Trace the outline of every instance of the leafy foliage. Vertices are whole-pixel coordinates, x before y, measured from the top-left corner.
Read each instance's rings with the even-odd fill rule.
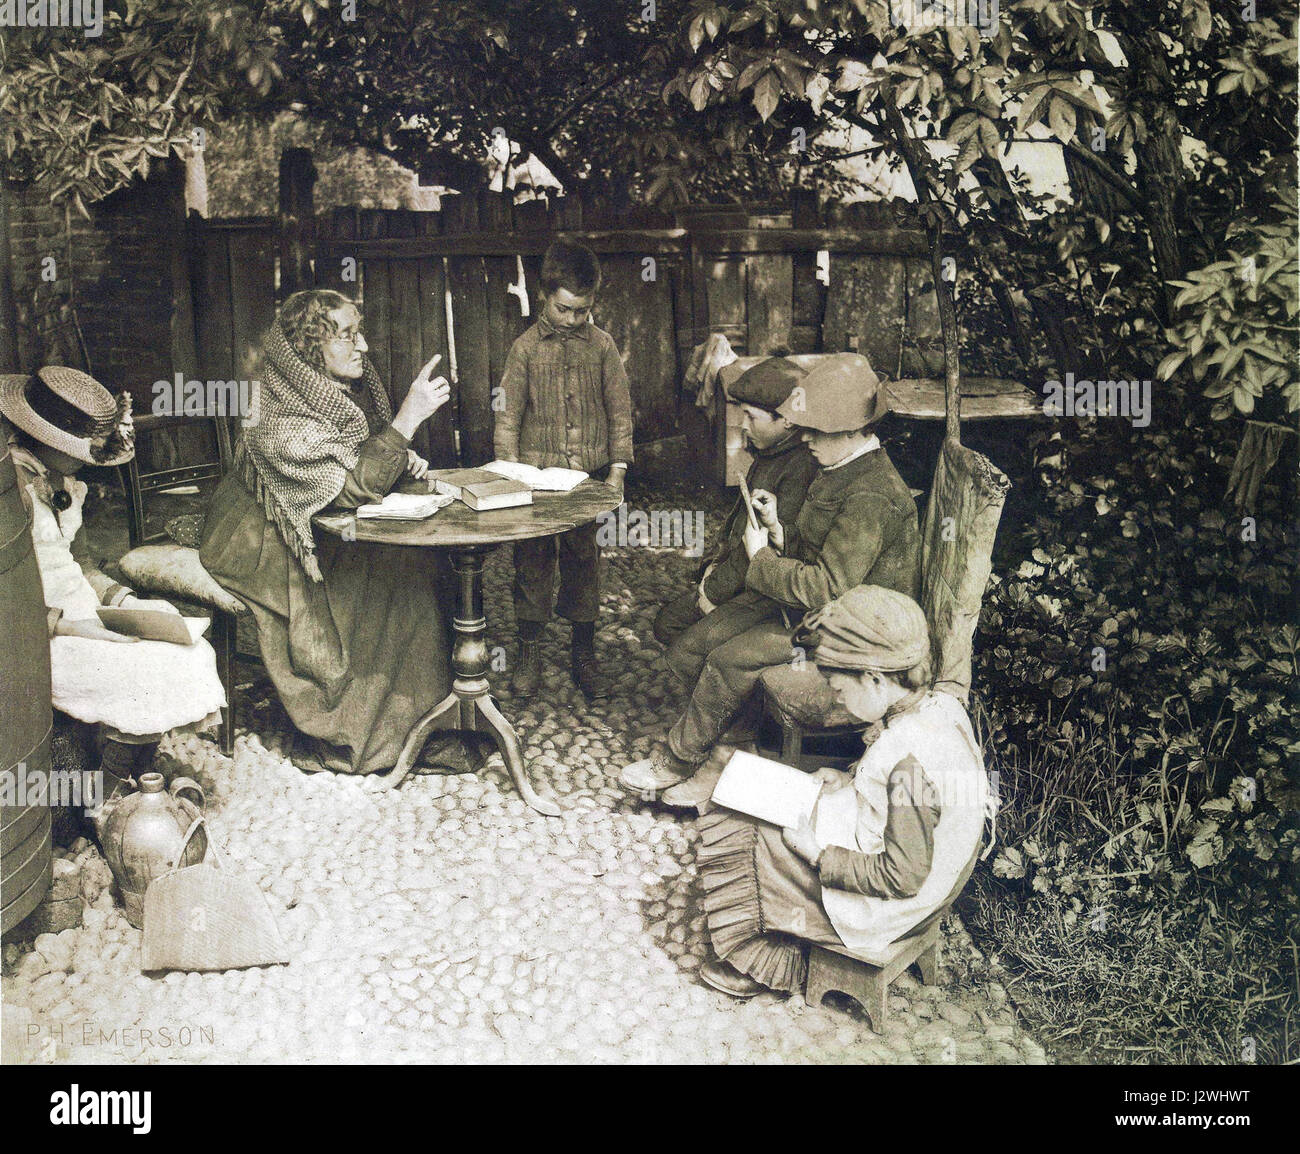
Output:
[[[1278,419],[1283,405],[1290,414],[1300,410],[1300,368],[1295,357],[1300,338],[1300,281],[1297,277],[1297,213],[1295,189],[1275,201],[1266,219],[1254,213],[1229,227],[1229,256],[1188,274],[1188,279],[1172,282],[1182,289],[1175,302],[1187,316],[1168,336],[1175,349],[1161,362],[1157,375],[1166,380],[1185,362],[1190,362],[1195,381],[1206,382],[1205,395],[1216,400],[1212,415],[1221,420],[1233,411]],[[1255,411],[1266,396],[1263,413]]]
[[[1300,863],[1300,749],[1293,718],[1300,668],[1300,632],[1293,623],[1300,544],[1276,487],[1266,516],[1228,521],[1197,483],[1198,476],[1220,465],[1226,447],[1216,433],[1203,438],[1175,425],[1146,436],[1151,445],[1139,457],[1126,442],[1131,433],[1102,425],[1052,439],[1041,464],[1046,506],[1026,532],[1029,559],[994,584],[981,619],[976,683],[996,688],[985,703],[987,739],[1009,792],[1013,844],[997,858],[996,874],[1065,898],[1077,917],[1101,901],[1182,892],[1193,876],[1230,882],[1225,901],[1261,917],[1295,916],[1295,864]]]
[[[198,140],[193,131],[218,119],[234,102],[251,101],[270,92],[280,73],[276,58],[281,20],[312,7],[310,0],[281,0],[267,4],[236,0],[214,5],[203,0],[131,0],[123,6],[105,6],[102,36],[87,39],[76,28],[10,30],[0,41],[0,134],[10,177],[47,181],[54,199],[70,198],[79,209],[140,177],[147,177],[153,160],[186,153]]]
[[[1231,363],[1215,389],[1245,414],[1263,397],[1294,394],[1295,336],[1285,309],[1295,294],[1294,263],[1274,236],[1242,234],[1244,217],[1294,184],[1295,42],[1293,20],[1280,7],[1261,2],[1256,21],[1204,0],[1168,0],[1135,6],[1122,0],[1020,0],[999,6],[996,28],[902,23],[910,9],[875,0],[697,0],[683,26],[694,59],[666,89],[700,109],[716,110],[731,140],[753,139],[775,157],[788,151],[792,131],[802,127],[811,139],[842,124],[863,129],[894,163],[919,167],[905,146],[909,137],[924,142],[923,169],[936,201],[922,212],[948,222],[949,241],[972,276],[994,282],[1028,364],[1046,346],[1061,373],[1110,355],[1128,333],[1174,324],[1175,292],[1192,270],[1254,252],[1277,286],[1257,289],[1271,312],[1245,324],[1234,314],[1207,322],[1201,336],[1209,366]],[[1004,162],[1013,141],[1059,141],[1071,176],[1075,204],[1066,208],[1036,204]],[[1165,353],[1181,351],[1201,313],[1171,329]],[[1049,335],[1046,343],[1030,338],[1029,311]],[[1061,309],[1069,309],[1081,343],[1062,328]],[[1207,340],[1214,324],[1225,328],[1225,341]],[[1257,229],[1287,226],[1273,216]],[[1198,286],[1177,299],[1195,304]]]

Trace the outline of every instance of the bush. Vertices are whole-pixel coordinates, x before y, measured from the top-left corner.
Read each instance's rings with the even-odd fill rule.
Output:
[[[1233,964],[1272,990],[1291,990],[1268,1011],[1276,1030],[1296,1009],[1294,958],[1300,830],[1296,765],[1300,744],[1294,719],[1300,643],[1295,614],[1297,534],[1276,480],[1258,518],[1231,519],[1208,479],[1226,475],[1232,447],[1220,427],[1133,430],[1104,422],[1066,427],[1042,442],[1040,510],[1008,552],[1028,559],[993,582],[981,618],[974,684],[987,690],[976,712],[1002,797],[1000,847],[983,892],[1013,903],[1002,909],[984,902],[977,918],[992,950],[1006,933],[1011,951],[1051,986],[1072,934],[1077,966],[1102,966],[1096,927],[1105,923],[1137,933],[1159,916],[1175,941],[1208,962],[1205,932],[1272,944]],[[1200,1060],[1237,1060],[1219,1043],[1238,1027],[1217,1019],[1217,1041]],[[1149,940],[1114,953],[1134,966],[1142,950],[1152,976],[1159,972]],[[1140,1020],[1121,998],[1109,1008],[1138,1030]],[[1152,1054],[1187,1058],[1188,1051],[1154,1040]],[[1059,927],[1035,947],[1027,927]],[[1122,988],[1094,990],[1103,1004]],[[1158,986],[1146,996],[1164,1003]]]

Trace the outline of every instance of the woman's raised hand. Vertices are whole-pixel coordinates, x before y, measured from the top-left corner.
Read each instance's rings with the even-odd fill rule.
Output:
[[[437,354],[425,365],[412,383],[393,424],[409,440],[421,423],[430,417],[450,399],[450,385],[445,377],[430,378],[441,359],[441,354]]]
[[[423,367],[413,382],[408,393],[408,399],[414,398],[423,412],[423,419],[427,419],[448,401],[450,396],[450,384],[444,376],[432,377],[433,371],[441,361],[441,354],[437,354]]]

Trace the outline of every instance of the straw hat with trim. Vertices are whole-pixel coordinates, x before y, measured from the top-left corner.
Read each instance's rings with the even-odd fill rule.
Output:
[[[130,421],[130,395],[124,392],[115,400],[108,390],[88,374],[63,366],[45,366],[34,375],[0,374],[0,412],[13,424],[43,444],[87,464],[99,466],[113,466],[125,463],[134,456],[133,433]]]

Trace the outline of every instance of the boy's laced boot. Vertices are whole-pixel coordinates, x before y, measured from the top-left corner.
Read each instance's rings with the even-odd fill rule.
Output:
[[[517,659],[510,681],[510,691],[516,699],[527,699],[535,696],[540,686],[541,674],[541,662],[540,639],[530,639],[521,637]]]
[[[571,653],[571,670],[573,679],[588,700],[606,699],[610,693],[608,680],[601,671],[593,647],[585,647],[574,644]]]
[[[575,682],[588,700],[606,699],[610,692],[608,680],[601,672],[595,653],[594,642],[595,623],[585,622],[574,622],[571,649],[571,672]]]

